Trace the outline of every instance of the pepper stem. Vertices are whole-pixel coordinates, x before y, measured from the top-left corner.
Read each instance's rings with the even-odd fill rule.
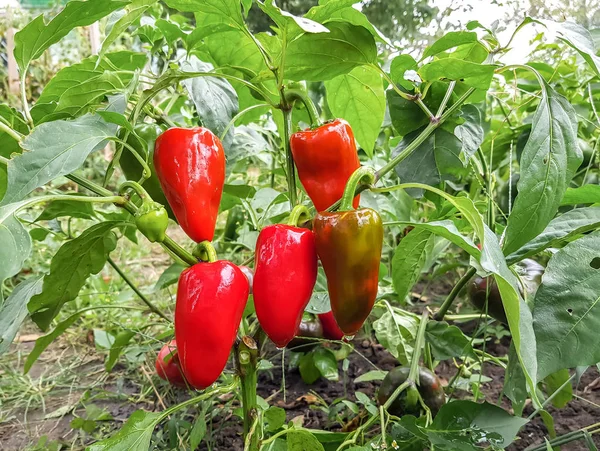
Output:
[[[348,180],[341,200],[340,207],[340,211],[348,211],[353,210],[353,201],[356,189],[359,184],[363,184],[367,185],[373,183],[375,179],[375,173],[372,168],[363,166],[359,168],[352,174]]]
[[[143,202],[145,202],[148,200],[152,200],[151,196],[148,193],[139,183],[132,181],[127,181],[120,185],[118,190],[119,194],[123,195],[127,189],[131,189],[137,193],[140,197]]]
[[[288,225],[293,226],[297,226],[302,217],[304,217],[308,218],[309,216],[309,212],[306,206],[302,205],[298,205],[293,208],[293,209],[288,220]]]
[[[318,111],[312,100],[310,98],[307,92],[299,89],[290,89],[285,91],[285,101],[291,105],[293,105],[294,101],[298,100],[302,102],[308,114],[311,125],[313,129],[320,126],[319,115]]]
[[[195,248],[193,252],[193,256],[197,258],[201,261],[211,263],[217,261],[217,254],[215,250],[210,241],[203,241],[198,243]]]

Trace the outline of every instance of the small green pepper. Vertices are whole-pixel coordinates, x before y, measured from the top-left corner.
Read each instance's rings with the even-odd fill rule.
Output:
[[[151,242],[161,242],[165,240],[169,217],[166,209],[159,203],[146,201],[140,208],[135,218],[135,223],[139,231]]]

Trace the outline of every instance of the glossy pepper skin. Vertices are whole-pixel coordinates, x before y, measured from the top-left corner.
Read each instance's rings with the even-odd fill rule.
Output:
[[[326,275],[332,311],[337,324],[345,335],[352,336],[359,330],[371,311],[378,291],[379,268],[383,242],[383,227],[381,218],[375,210],[364,208],[363,209],[337,212],[333,213],[325,212],[318,213],[313,222],[313,230],[315,234],[317,251]]]
[[[319,345],[319,341],[307,339],[308,338],[323,338],[323,327],[321,322],[316,317],[311,319],[302,319],[295,337],[286,345],[287,349],[294,352],[307,352]]]
[[[255,255],[255,266],[253,286],[254,305],[260,325],[272,341],[280,348],[285,347],[296,335],[304,310],[310,299],[316,281],[318,260],[312,230],[281,224],[276,224],[262,228],[257,241]]]
[[[180,128],[171,128],[160,135],[156,140],[154,162],[161,185],[170,206],[183,230],[196,242],[212,241],[225,179],[225,153],[219,140],[210,130],[200,127],[190,129]]]
[[[147,161],[152,175],[142,183],[142,187],[146,190],[153,200],[165,206],[170,217],[175,218],[161,187],[156,171],[153,160],[154,156],[155,142],[157,138],[164,130],[156,124],[140,123],[134,127],[135,133],[147,144],[148,156]],[[140,180],[142,176],[143,168],[132,153],[128,149],[124,149],[120,159],[119,164],[125,176],[129,180],[136,181]],[[146,159],[146,152],[140,142],[131,133],[128,137],[127,142],[142,158]]]
[[[323,314],[319,314],[318,317],[322,325],[323,331],[323,337],[327,339],[334,340],[341,340],[344,338],[344,334],[337,324],[332,311]]]
[[[161,242],[165,240],[168,223],[168,214],[166,209],[162,205],[155,202],[145,202],[138,211],[135,220],[136,228],[151,242]]]
[[[185,376],[189,384],[196,389],[204,389],[216,381],[226,365],[242,316],[248,296],[249,289],[248,280],[242,271],[231,262],[219,260],[210,263],[200,262],[185,270],[180,277],[178,287],[175,314],[175,336],[177,343],[179,359]]]
[[[186,387],[186,385],[180,364],[177,352],[177,345],[176,340],[172,340],[163,346],[159,352],[155,364],[155,369],[159,377],[166,381],[167,381],[176,386]]]
[[[313,130],[307,130],[295,133],[290,138],[290,146],[300,180],[317,211],[325,210],[341,198],[346,184],[349,178],[360,165],[353,132],[349,124],[342,119],[337,119]],[[353,204],[354,208],[358,207],[360,195],[354,198]]]

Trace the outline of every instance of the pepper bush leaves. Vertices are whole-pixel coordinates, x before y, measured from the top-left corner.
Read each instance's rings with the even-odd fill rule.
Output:
[[[504,249],[505,255],[515,251],[542,232],[555,215],[569,183],[582,161],[582,153],[577,144],[577,122],[574,109],[566,99],[551,88],[546,82],[542,80],[542,98],[533,118],[531,133],[522,153],[520,162],[521,174],[518,184],[518,194],[508,220]]]
[[[42,330],[46,330],[65,303],[74,300],[90,275],[98,273],[104,266],[107,260],[109,253],[116,248],[117,238],[112,229],[121,224],[117,221],[106,221],[92,226],[76,238],[63,244],[51,261],[50,273],[44,276],[43,291],[31,299],[28,306],[32,319]]]
[[[11,210],[10,206],[0,207],[0,244],[0,263],[0,286],[8,278],[13,276],[21,270],[25,261],[29,257],[31,250],[31,237],[20,221],[13,215],[13,211],[9,211],[5,214],[6,210]],[[0,289],[0,304],[3,299],[2,291]]]
[[[592,365],[600,361],[600,341],[597,331],[600,320],[600,308],[598,304],[598,294],[600,290],[600,233],[596,232],[574,241],[553,255],[549,262],[535,297],[533,316],[533,324],[538,346],[538,376],[540,380],[560,369],[586,365]]]
[[[425,229],[418,229],[410,232],[401,239],[400,243],[396,249],[392,261],[392,282],[400,302],[403,302],[411,289],[420,276],[428,255],[434,246],[433,233]]]
[[[108,137],[114,136],[117,127],[104,121],[100,116],[88,114],[72,121],[61,120],[39,125],[34,130],[22,143],[22,148],[28,151],[11,159],[8,164],[8,187],[0,206],[21,200],[28,194],[59,176],[68,174],[82,166],[89,153],[104,147]]]

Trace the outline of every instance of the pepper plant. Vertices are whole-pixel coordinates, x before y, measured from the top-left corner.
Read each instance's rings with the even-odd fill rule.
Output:
[[[159,376],[200,393],[161,412],[136,411],[115,435],[90,445],[89,450],[150,449],[154,431],[171,414],[233,392],[240,403],[245,450],[455,449],[506,448],[529,419],[521,418],[527,398],[549,428],[549,447],[588,438],[592,428],[555,438],[547,404],[575,377],[565,370],[600,363],[597,333],[600,253],[598,188],[589,178],[597,174],[598,115],[600,63],[590,32],[578,25],[525,18],[506,42],[476,20],[439,38],[417,55],[404,53],[346,0],[322,0],[301,18],[279,8],[273,0],[127,0],[71,1],[55,17],[38,16],[16,33],[14,54],[20,70],[22,103],[0,106],[0,282],[0,352],[6,352],[27,316],[47,335],[39,338],[24,364],[26,373],[48,345],[91,308],[122,308],[92,304],[66,318],[60,312],[74,303],[87,280],[109,263],[162,323],[164,345],[156,365]],[[279,408],[257,401],[257,376],[270,340],[282,348],[295,336],[304,311],[321,316],[326,339],[314,339],[320,345],[300,357],[300,370],[312,367],[333,378],[337,376],[336,349],[351,353],[353,335],[370,330],[403,368],[369,374],[370,380],[384,380],[378,400],[363,400],[365,411],[353,430],[338,432],[310,430],[281,418]],[[178,290],[174,316],[158,308],[110,257],[120,240],[139,242],[136,229],[174,258]],[[73,30],[100,21],[107,26],[99,53],[58,71],[32,103],[26,98],[28,74],[46,51]],[[31,238],[41,221],[60,217],[84,218],[87,228],[76,236],[60,228],[54,234],[63,241],[46,274],[20,275],[35,243]],[[415,286],[445,249],[457,259],[450,270],[459,277],[442,305],[406,305]],[[514,414],[480,400],[479,384],[462,400],[451,399],[460,380],[486,363],[505,367],[505,394],[512,403]],[[510,355],[499,359],[483,349],[451,322],[474,318],[486,326],[488,311],[507,325],[511,339]],[[554,32],[556,45],[540,44],[539,59],[507,65],[503,61],[526,26]],[[475,275],[485,282],[481,313],[459,314],[456,302]],[[534,257],[549,264],[535,294],[525,288],[519,262]],[[443,392],[432,371],[443,360],[457,361],[457,372]],[[99,150],[108,146],[112,149],[100,176],[86,177],[84,170]],[[252,33],[245,20],[252,7],[272,23],[269,32]],[[121,333],[110,351],[112,366],[135,336]],[[131,29],[139,48],[117,51],[120,36]],[[251,279],[238,267],[254,263],[256,270],[254,302],[248,301]],[[197,245],[172,239],[177,223]],[[27,222],[25,212],[43,206],[44,215]],[[58,193],[53,184],[65,176],[70,188]],[[235,377],[222,372],[231,353]],[[189,434],[192,448],[198,446],[198,435]],[[580,142],[591,148],[585,161]]]

